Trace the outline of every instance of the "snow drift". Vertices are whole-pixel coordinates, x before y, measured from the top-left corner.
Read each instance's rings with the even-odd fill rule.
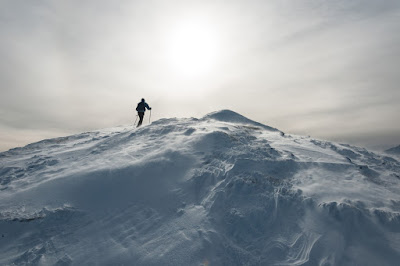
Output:
[[[302,265],[397,265],[400,260],[400,164],[398,159],[382,154],[373,153],[361,148],[298,136],[286,135],[281,131],[250,120],[232,111],[226,110],[210,114],[200,119],[162,119],[141,128],[119,127],[60,138],[46,140],[0,153],[0,265]]]

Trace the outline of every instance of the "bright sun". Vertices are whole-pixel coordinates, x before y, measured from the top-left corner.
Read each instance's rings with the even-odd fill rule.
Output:
[[[213,27],[201,22],[190,21],[192,22],[180,23],[168,37],[167,46],[167,59],[172,70],[175,74],[185,78],[195,78],[211,72],[215,66],[217,60],[218,50],[218,39]]]

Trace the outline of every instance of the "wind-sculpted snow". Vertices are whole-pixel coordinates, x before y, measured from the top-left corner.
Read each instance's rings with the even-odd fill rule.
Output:
[[[298,136],[286,135],[275,129],[259,124],[231,111],[226,110],[209,114],[201,119],[162,119],[137,129],[130,126],[107,129],[61,138],[46,140],[0,154],[0,265],[301,265],[397,265],[400,258],[400,164],[397,158],[382,154],[373,153],[361,148]]]

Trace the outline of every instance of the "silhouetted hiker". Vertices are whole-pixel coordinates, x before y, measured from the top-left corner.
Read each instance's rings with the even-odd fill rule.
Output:
[[[138,127],[142,124],[144,115],[146,108],[149,110],[151,110],[151,109],[147,103],[146,104],[145,99],[142,98],[141,102],[138,103],[136,110],[138,112],[139,120],[137,127]]]

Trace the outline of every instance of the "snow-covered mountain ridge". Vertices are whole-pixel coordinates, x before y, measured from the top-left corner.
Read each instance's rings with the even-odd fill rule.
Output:
[[[400,155],[400,145],[397,146],[386,150],[385,152],[391,154]]]
[[[261,265],[397,265],[400,260],[400,164],[398,159],[382,154],[373,153],[361,148],[298,136],[286,135],[278,130],[250,120],[232,111],[223,110],[198,119],[161,119],[141,128],[119,127],[43,141],[0,153],[0,265]]]

